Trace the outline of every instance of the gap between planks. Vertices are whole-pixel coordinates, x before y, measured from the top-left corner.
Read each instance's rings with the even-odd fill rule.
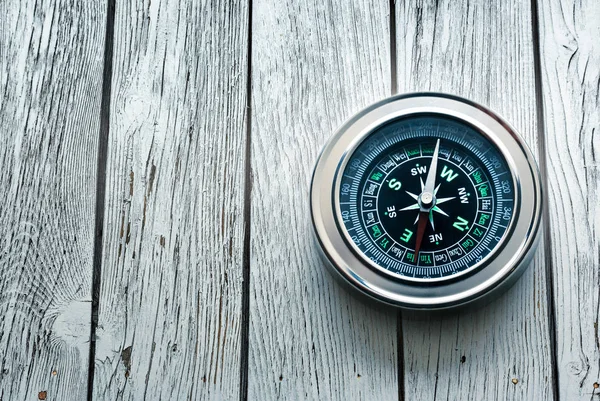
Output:
[[[538,0],[531,0],[532,28],[534,72],[534,83],[537,124],[537,128],[539,133],[538,148],[540,173],[542,178],[543,191],[548,191],[549,185],[546,160],[547,156],[545,120],[543,100],[543,95],[540,38],[538,7]],[[546,204],[542,211],[543,220],[542,233],[545,250],[545,254],[550,256],[545,259],[546,281],[546,291],[548,322],[548,327],[550,342],[550,356],[552,375],[553,401],[559,401],[556,330],[556,321],[555,317],[556,313],[554,301],[553,258],[549,255],[552,255],[552,245],[550,231],[550,225],[549,208]],[[545,197],[545,192],[543,192],[541,197]]]
[[[100,291],[102,267],[103,235],[106,183],[107,157],[110,121],[110,109],[112,85],[113,48],[114,34],[114,23],[116,4],[116,0],[107,0],[107,19],[106,24],[102,90],[100,117],[100,127],[98,147],[95,220],[92,283],[92,295],[91,318],[87,398],[88,401],[93,401],[93,390],[95,367],[96,345],[96,333],[98,322]]]
[[[395,0],[389,0],[389,14],[390,54],[390,64],[391,96],[396,95],[398,91],[397,76],[397,50],[396,9]],[[397,363],[398,375],[397,379],[398,383],[398,401],[405,401],[404,349],[403,332],[402,322],[403,320],[401,310],[398,310],[397,315],[397,335],[396,339],[397,345]]]
[[[253,4],[252,0],[248,0],[248,34],[247,38],[246,105],[246,128],[245,159],[244,205],[243,212],[244,229],[243,248],[243,278],[242,282],[241,327],[240,368],[240,401],[248,401],[248,380],[249,358],[249,335],[250,313],[250,294],[251,226],[251,195],[252,185],[251,162],[251,119],[252,97],[252,14]]]

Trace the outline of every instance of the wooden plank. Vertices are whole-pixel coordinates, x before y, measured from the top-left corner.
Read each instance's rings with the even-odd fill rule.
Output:
[[[116,3],[110,132],[109,138],[102,273],[93,395],[95,399],[171,399],[176,400],[235,399],[239,397],[241,325],[244,179],[248,8],[246,2],[215,1],[200,2],[146,0],[143,4],[122,1]]]
[[[252,156],[250,300],[250,317],[248,399],[389,400],[398,398],[397,371],[396,311],[367,306],[352,297],[324,271],[314,242],[310,219],[308,189],[313,167],[319,151],[336,127],[355,112],[373,102],[390,94],[389,13],[387,2],[349,1],[342,5],[329,1],[305,0],[258,0],[254,2],[252,32],[252,101],[251,152]]]
[[[91,300],[91,281],[93,266],[95,195],[102,81],[106,5],[101,2],[88,2],[75,5],[59,1],[40,1],[19,0],[0,3],[0,214],[0,400],[74,399],[83,400],[87,395]]]
[[[406,400],[459,400],[470,399],[503,400],[549,400],[553,398],[551,344],[549,330],[544,248],[542,243],[533,265],[509,292],[493,303],[476,311],[420,321],[403,320]],[[422,1],[397,5],[397,22],[398,84],[400,92],[431,90],[452,93],[472,99],[490,107],[511,122],[524,137],[535,155],[538,149],[531,9],[528,2],[513,1],[491,2]]]
[[[547,170],[550,230],[550,255],[552,264],[556,314],[557,362],[560,400],[595,400],[600,394],[600,348],[598,336],[600,277],[600,181],[600,89],[600,4],[596,1],[567,1],[539,1],[541,71],[546,128]]]

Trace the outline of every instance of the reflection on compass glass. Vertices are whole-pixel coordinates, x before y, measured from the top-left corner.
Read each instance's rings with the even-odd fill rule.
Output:
[[[432,114],[420,114],[395,120],[375,130],[352,153],[343,172],[339,188],[339,211],[346,238],[357,253],[362,254],[378,269],[401,278],[421,280],[448,278],[466,273],[482,265],[501,243],[513,218],[514,198],[514,185],[509,167],[498,149],[471,125],[449,117]]]

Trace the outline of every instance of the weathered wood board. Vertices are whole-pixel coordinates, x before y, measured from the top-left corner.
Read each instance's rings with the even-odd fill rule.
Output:
[[[547,188],[550,231],[549,235],[554,288],[554,300],[556,311],[556,338],[559,399],[572,401],[597,399],[600,394],[600,349],[598,333],[600,297],[600,87],[600,3],[596,1],[554,1],[539,2],[541,73],[546,126]]]
[[[436,317],[425,321],[403,320],[405,400],[551,400],[553,396],[552,364],[544,248],[542,243],[533,265],[509,292],[493,303],[474,312],[464,312],[442,318]],[[530,3],[517,1],[489,2],[427,1],[397,3],[396,16],[399,92],[420,91],[438,91],[456,94],[479,102],[492,108],[514,125],[537,155],[539,137],[536,112],[533,33]]]
[[[104,239],[93,396],[97,400],[154,399],[189,400],[238,399],[240,390],[240,362],[245,138],[246,120],[248,13],[247,3],[226,1],[196,2],[148,1],[141,3],[116,2],[110,127],[107,166]]]
[[[36,400],[42,396],[48,400],[85,399],[87,393],[94,238],[94,216],[105,24],[105,5],[97,1],[75,5],[60,1],[19,1],[0,2],[0,146],[0,400]]]
[[[91,394],[93,400],[186,399],[299,400],[590,400],[600,396],[600,349],[598,331],[600,300],[600,3],[592,0],[482,1],[420,0],[395,3],[367,1],[272,0],[191,2],[156,0],[116,3],[111,76],[103,76],[107,2],[64,3],[58,0],[0,2],[0,358],[0,400],[85,400],[88,394],[94,230],[99,145],[108,147],[98,322]],[[521,132],[540,161],[546,186],[548,229],[532,266],[506,295],[480,310],[418,320],[356,300],[325,272],[313,241],[308,202],[309,181],[319,150],[337,127],[354,112],[390,94],[396,81],[399,92],[442,91],[470,98],[496,110]],[[102,80],[112,83],[108,143],[100,145]],[[544,125],[537,123],[542,104],[536,100],[536,54],[540,62]],[[243,269],[249,269],[250,281],[243,283]],[[390,21],[395,22],[395,41],[391,38]],[[247,339],[242,324],[249,322]]]
[[[358,110],[391,93],[388,2],[350,1],[342,5],[329,1],[295,1],[255,0],[253,4],[252,49],[251,159],[252,163],[251,218],[250,308],[248,400],[302,399],[321,400],[393,400],[398,398],[396,311],[366,306],[352,297],[331,278],[323,268],[313,238],[309,212],[308,191],[312,169],[321,148],[337,126]]]

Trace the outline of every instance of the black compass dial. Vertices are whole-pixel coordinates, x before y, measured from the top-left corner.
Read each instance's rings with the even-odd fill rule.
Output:
[[[375,130],[351,154],[342,174],[338,195],[341,224],[349,242],[357,252],[363,254],[376,268],[403,278],[422,280],[447,278],[473,270],[485,263],[486,258],[498,248],[506,235],[512,219],[515,200],[514,185],[508,164],[494,144],[472,126],[449,117],[428,114],[411,116],[393,121]]]

